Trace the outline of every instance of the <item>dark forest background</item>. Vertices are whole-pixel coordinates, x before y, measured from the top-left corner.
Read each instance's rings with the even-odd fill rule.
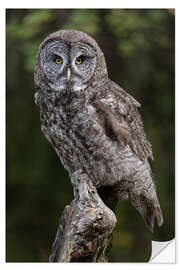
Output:
[[[50,254],[52,245],[56,232],[60,215],[65,206],[73,199],[72,187],[67,173],[62,166],[55,152],[40,131],[39,110],[34,103],[34,91],[33,70],[36,53],[41,42],[49,33],[62,29],[76,29],[84,31],[91,35],[97,40],[105,55],[110,78],[119,84],[139,101],[142,105],[140,112],[144,120],[146,133],[153,146],[155,161],[151,163],[159,199],[164,215],[164,225],[160,228],[155,228],[154,235],[148,232],[139,213],[131,206],[129,201],[120,201],[116,212],[118,221],[114,235],[110,261],[116,262],[140,262],[148,261],[151,255],[151,239],[158,241],[168,241],[174,237],[175,212],[174,195],[174,180],[175,176],[174,161],[174,115],[175,105],[174,101],[175,91],[175,40],[175,17],[174,10],[167,9],[40,9],[6,9],[7,30],[6,41],[6,73],[7,77],[6,106],[6,167],[6,200],[6,229],[6,261],[11,262],[47,262]]]

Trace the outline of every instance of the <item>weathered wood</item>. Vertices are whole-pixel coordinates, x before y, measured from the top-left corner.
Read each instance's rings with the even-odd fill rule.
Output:
[[[54,243],[52,249],[52,253],[49,260],[51,262],[107,262],[112,240],[112,232],[116,224],[116,216],[104,203],[98,194],[96,189],[87,174],[82,174],[80,173],[71,179],[73,185],[75,198],[70,205],[66,206],[60,218],[60,222]]]

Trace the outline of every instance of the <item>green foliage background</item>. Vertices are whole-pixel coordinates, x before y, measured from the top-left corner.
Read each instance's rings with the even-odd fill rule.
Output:
[[[6,225],[7,229],[6,256],[7,262],[47,262],[50,254],[52,245],[56,232],[60,214],[64,208],[73,198],[72,188],[67,173],[62,166],[56,154],[44,137],[40,130],[39,115],[39,110],[34,104],[34,93],[33,70],[36,52],[40,43],[49,33],[62,29],[76,29],[84,31],[93,36],[97,41],[105,54],[110,78],[119,84],[137,99],[142,105],[141,111],[145,124],[145,129],[152,144],[155,158],[152,167],[160,201],[164,215],[164,224],[159,230],[156,226],[154,235],[147,231],[140,216],[128,201],[119,202],[117,210],[118,223],[114,235],[112,251],[110,260],[116,262],[133,262],[148,261],[151,254],[151,246],[150,239],[161,241],[166,241],[174,238],[174,130],[174,100],[175,90],[174,57],[174,43],[175,19],[174,10],[160,9],[34,9],[8,9],[6,13],[7,17],[7,31],[6,42],[7,64],[6,68],[7,80],[7,116],[6,121],[7,155],[7,181],[6,210],[7,214]]]

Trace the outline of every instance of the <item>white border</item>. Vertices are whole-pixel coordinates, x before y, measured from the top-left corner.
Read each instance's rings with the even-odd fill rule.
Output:
[[[5,255],[5,224],[5,13],[1,8],[0,10],[0,23],[1,27],[0,42],[0,110],[1,108],[0,115],[0,121],[1,125],[0,136],[0,149],[1,153],[0,158],[0,181],[1,179],[0,190],[1,194],[0,195],[0,205],[2,209],[0,209],[0,234],[1,232],[0,239],[1,239],[0,244],[0,261],[4,261]]]
[[[106,1],[101,2],[103,1],[92,0],[87,2],[87,1],[82,0],[70,1],[72,0],[66,1],[51,1],[50,5],[48,1],[38,1],[34,0],[28,1],[18,1],[20,0],[13,1],[7,0],[2,4],[2,8],[55,8],[123,8],[131,8],[129,9],[136,8],[157,8],[173,8],[177,7],[178,3],[178,0],[170,0],[172,1],[164,0],[156,0],[146,1],[138,0],[134,1],[130,0],[122,1],[121,2],[116,0]]]
[[[26,1],[11,1],[7,0],[0,4],[0,32],[1,30],[0,39],[0,86],[0,107],[1,111],[0,114],[0,118],[1,124],[5,122],[5,9],[8,8],[123,8],[176,8],[176,25],[179,25],[178,21],[180,17],[178,5],[179,1],[165,1],[167,0],[161,1],[156,0],[146,1],[138,1],[140,0],[132,1],[128,0],[124,1],[110,1],[110,5],[104,1],[99,1],[99,2],[92,0],[88,3],[85,3],[85,1],[64,1],[67,3],[63,3],[63,1],[51,1],[51,7],[47,1],[38,1],[31,0],[30,2]],[[35,263],[31,264],[27,263],[5,263],[5,193],[5,125],[1,125],[1,138],[0,142],[1,156],[0,164],[1,182],[1,191],[0,198],[1,202],[0,221],[0,240],[0,254],[1,268],[5,269],[11,267],[20,269],[25,267],[27,269],[36,268],[38,269],[42,267],[44,269],[48,267],[58,267],[59,270],[59,264]],[[142,266],[144,270],[145,265],[141,263],[132,264],[128,263],[110,263],[108,264],[94,264],[93,267],[98,267],[98,269],[109,269],[109,267],[118,268],[122,267],[123,269],[135,267],[139,270]],[[178,138],[180,137],[179,130],[179,125],[177,120],[179,113],[179,95],[180,88],[176,93],[176,138]],[[61,264],[61,268],[65,268],[78,267],[78,268],[85,267],[92,267],[93,264],[75,264]],[[177,192],[180,175],[178,166],[176,169],[176,177],[178,180],[176,183],[176,192]],[[176,160],[179,153],[179,144],[177,139],[176,140]],[[147,267],[153,267],[153,269],[159,268],[159,265],[151,264],[146,264]],[[176,71],[178,66],[177,61],[179,59],[179,54],[177,49],[176,54]],[[179,38],[176,34],[176,47],[179,48]],[[178,223],[179,216],[176,210],[176,220]],[[162,264],[163,268],[169,267],[169,264]],[[165,260],[171,254],[165,254]],[[178,77],[176,79],[176,90],[177,86]],[[177,199],[176,204],[177,205],[179,196],[176,196]],[[179,235],[176,229],[176,235],[180,236]],[[177,264],[170,266],[177,267]]]

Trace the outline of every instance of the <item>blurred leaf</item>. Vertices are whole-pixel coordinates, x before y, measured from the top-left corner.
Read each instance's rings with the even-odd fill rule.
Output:
[[[98,28],[98,18],[97,13],[95,10],[87,9],[75,9],[70,19],[66,25],[63,27],[66,29],[75,29],[83,31],[93,35],[94,34],[98,33],[99,29]]]

